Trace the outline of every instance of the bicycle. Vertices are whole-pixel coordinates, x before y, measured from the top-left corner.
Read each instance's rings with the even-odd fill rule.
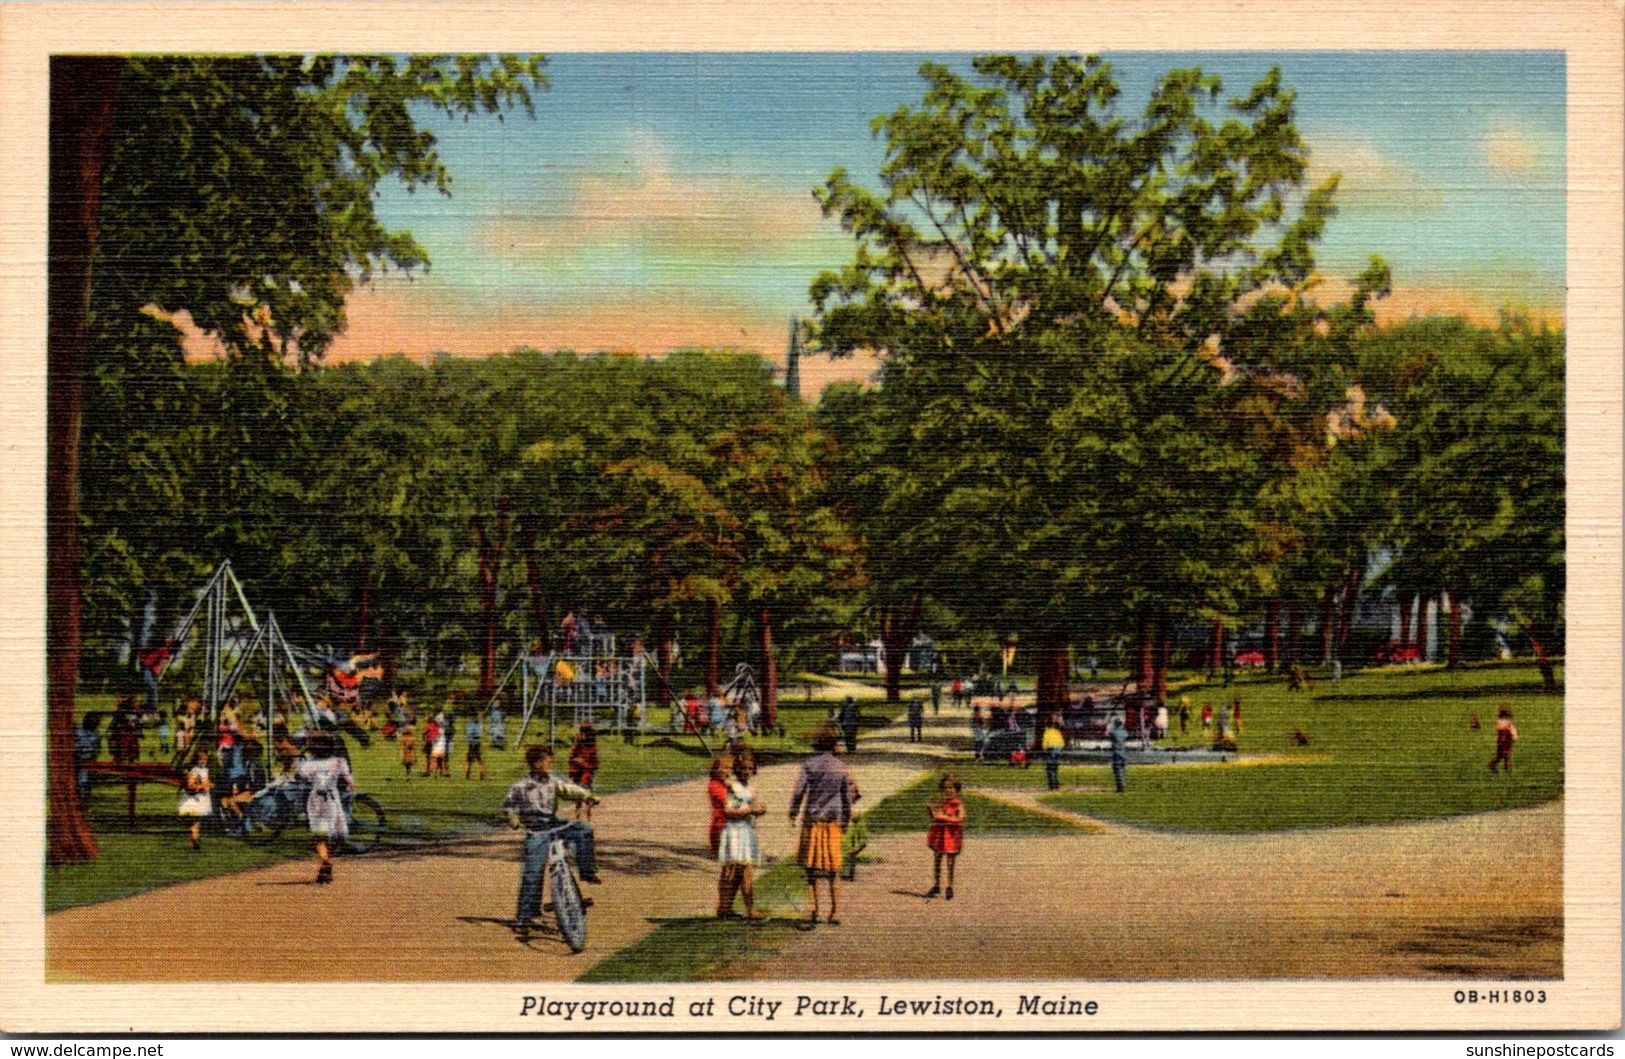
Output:
[[[550,840],[548,858],[543,870],[553,900],[543,902],[543,911],[552,910],[561,936],[574,954],[585,949],[587,933],[586,905],[567,859],[564,840],[556,837]]]
[[[304,817],[308,793],[307,785],[287,777],[279,777],[254,794],[241,808],[240,817],[227,809],[223,799],[218,799],[217,813],[225,830],[253,844],[264,844],[275,840],[289,824]],[[345,847],[351,853],[366,853],[376,847],[387,827],[387,819],[380,803],[366,792],[344,791],[341,796],[349,824]]]
[[[580,953],[586,947],[587,933],[586,910],[593,902],[583,897],[579,884],[570,866],[565,840],[559,836],[559,828],[548,833],[548,853],[541,872],[543,887],[541,907],[543,912],[552,912],[560,935],[573,953]],[[520,942],[529,941],[529,923],[520,921],[517,930]]]

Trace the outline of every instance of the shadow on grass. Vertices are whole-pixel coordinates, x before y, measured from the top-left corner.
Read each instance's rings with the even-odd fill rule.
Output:
[[[1562,695],[1564,690],[1561,684],[1556,691],[1548,692],[1541,683],[1470,687],[1449,687],[1429,688],[1406,692],[1385,692],[1373,694],[1313,694],[1312,702],[1379,702],[1503,698],[1531,695]]]

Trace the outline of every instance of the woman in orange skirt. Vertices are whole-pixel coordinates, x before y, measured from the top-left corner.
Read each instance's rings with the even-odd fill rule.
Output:
[[[834,753],[840,734],[832,725],[825,723],[812,733],[811,741],[815,754],[802,763],[790,801],[789,818],[793,823],[800,814],[802,821],[797,858],[806,873],[809,906],[808,927],[819,923],[818,881],[825,880],[829,896],[828,925],[839,925],[837,876],[842,866],[842,839],[844,827],[851,822],[853,804],[857,799],[856,785],[849,769]]]

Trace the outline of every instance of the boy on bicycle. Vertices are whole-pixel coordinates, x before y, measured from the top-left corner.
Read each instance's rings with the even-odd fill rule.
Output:
[[[531,744],[525,751],[525,761],[531,772],[509,788],[502,807],[511,827],[527,830],[518,898],[517,919],[522,928],[533,920],[540,910],[542,878],[551,840],[557,836],[572,848],[581,880],[595,885],[601,881],[595,871],[594,852],[594,833],[591,824],[581,820],[565,821],[557,813],[559,799],[595,806],[597,799],[586,789],[550,773],[554,755],[551,747]]]

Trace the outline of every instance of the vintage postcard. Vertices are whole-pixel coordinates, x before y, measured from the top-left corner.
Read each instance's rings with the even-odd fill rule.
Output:
[[[821,4],[0,4],[4,450],[4,976],[7,1032],[983,1033],[1600,1030],[1620,1026],[1621,11],[1603,3],[837,3]]]

